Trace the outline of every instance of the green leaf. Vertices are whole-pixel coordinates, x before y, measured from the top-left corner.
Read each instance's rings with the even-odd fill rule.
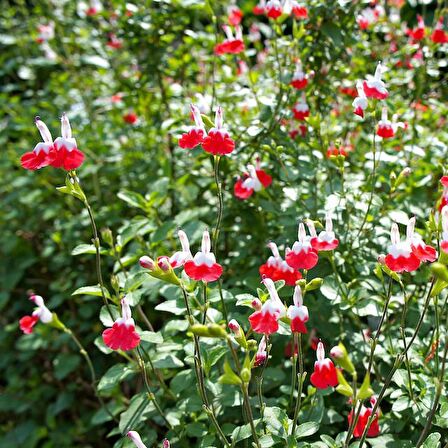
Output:
[[[119,429],[122,434],[124,434],[133,428],[137,424],[144,421],[144,415],[151,411],[155,409],[153,404],[148,398],[146,393],[140,393],[132,398],[129,406],[127,410],[120,415]]]
[[[155,368],[162,369],[167,369],[180,368],[184,366],[183,362],[180,359],[175,356],[171,354],[162,354],[157,356],[155,360],[153,360],[153,364]]]
[[[53,361],[55,377],[59,380],[63,379],[77,368],[80,363],[81,359],[80,355],[68,353],[64,353],[57,356]]]
[[[155,344],[159,344],[163,343],[163,336],[158,332],[147,331],[143,331],[139,333],[142,341],[151,343]]]
[[[73,249],[71,253],[74,256],[82,254],[96,254],[96,249],[94,245],[92,244],[80,244]],[[105,254],[103,253],[107,253],[106,249],[100,248],[100,253]]]
[[[99,285],[95,285],[91,286],[87,286],[81,287],[75,290],[72,294],[73,295],[86,295],[102,297],[101,289]],[[111,297],[109,292],[105,287],[103,290],[105,297],[110,299]]]
[[[99,315],[100,320],[106,328],[107,327],[112,327],[115,320],[119,318],[121,315],[117,307],[113,305],[109,305],[109,309],[104,305],[103,305],[100,311],[100,317]],[[110,310],[112,317],[110,316],[109,311]]]
[[[316,433],[319,429],[319,423],[313,421],[311,422],[307,422],[300,425],[296,428],[295,435],[298,438],[302,438],[310,436]]]
[[[98,384],[97,388],[99,392],[106,392],[111,390],[115,388],[119,383],[119,382],[132,375],[136,373],[132,368],[125,364],[120,363],[111,367],[103,376],[100,380]]]

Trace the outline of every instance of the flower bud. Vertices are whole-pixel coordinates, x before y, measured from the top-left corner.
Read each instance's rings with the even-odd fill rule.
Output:
[[[168,257],[164,256],[160,257],[159,257],[157,261],[158,266],[163,270],[161,271],[167,272],[169,271],[171,267]]]
[[[106,244],[107,244],[112,247],[113,245],[113,234],[111,230],[112,229],[106,228],[102,230],[101,233],[102,238]]]
[[[234,319],[232,319],[228,324],[229,329],[232,331],[236,338],[241,336],[241,328],[238,322]]]
[[[431,265],[431,269],[435,276],[442,280],[446,282],[448,282],[448,269],[444,264],[437,262],[436,262]]]
[[[142,256],[141,258],[140,256],[139,262],[140,266],[146,269],[153,270],[155,269],[155,262],[148,256]]]
[[[355,368],[350,358],[344,345],[340,341],[339,344],[331,349],[330,354],[335,360],[338,365],[351,374],[355,374]]]
[[[165,448],[170,448],[170,443],[168,439],[164,439],[163,442],[163,443],[162,447]]]
[[[240,377],[244,383],[249,383],[251,378],[251,372],[249,369],[245,368],[244,367],[241,371]]]
[[[378,263],[384,266],[385,264],[385,258],[386,258],[384,254],[380,254],[377,259]]]
[[[261,310],[262,306],[262,304],[260,300],[256,298],[251,303],[252,308],[253,308],[257,311]]]
[[[254,366],[257,367],[261,365],[266,361],[267,355],[266,353],[257,353],[255,359]]]
[[[322,286],[323,282],[323,279],[318,277],[313,279],[307,284],[306,283],[305,291],[309,291],[313,290],[318,289]]]

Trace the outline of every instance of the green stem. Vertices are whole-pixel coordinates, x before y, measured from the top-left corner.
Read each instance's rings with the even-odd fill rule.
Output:
[[[263,364],[260,374],[257,377],[257,393],[259,402],[261,419],[265,434],[267,431],[264,419],[264,413],[265,405],[263,399],[263,392],[262,388],[264,375],[265,370],[269,360],[270,351],[271,347],[269,343],[269,338],[266,334],[265,339],[266,337],[266,345],[267,349],[266,354],[266,359]]]
[[[303,357],[302,348],[302,337],[300,333],[298,335],[298,352],[299,364],[298,387],[298,394],[295,407],[291,435],[294,436],[297,425],[298,417],[301,406],[303,385],[305,380],[306,374],[304,371]]]
[[[260,448],[260,445],[254,422],[252,410],[249,399],[248,390],[248,384],[244,382],[241,388],[243,395],[243,402],[245,406],[253,438],[257,447],[258,448]]]
[[[297,374],[297,361],[298,357],[295,352],[295,347],[298,346],[298,340],[297,333],[293,333],[292,344],[292,355],[291,359],[292,365],[291,389],[289,403],[288,409],[289,408],[293,407],[292,406],[294,396],[294,392],[296,384]]]

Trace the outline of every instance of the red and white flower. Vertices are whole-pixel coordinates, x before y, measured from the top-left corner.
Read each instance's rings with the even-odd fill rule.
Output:
[[[254,366],[257,367],[264,364],[266,362],[267,356],[267,349],[266,351],[267,345],[266,336],[263,336],[259,344],[255,357]]]
[[[388,114],[387,107],[383,107],[381,120],[378,122],[377,135],[383,138],[390,138],[394,137],[399,127],[400,128],[405,129],[406,127],[405,123],[396,121],[396,115],[392,116],[392,121],[388,120]]]
[[[386,99],[389,95],[385,85],[381,78],[382,74],[382,65],[380,61],[376,68],[375,73],[373,77],[369,77],[369,79],[363,81],[363,89],[365,94],[367,98],[373,98],[377,99],[382,100]]]
[[[223,270],[222,266],[216,262],[215,256],[211,251],[211,245],[210,236],[208,230],[205,230],[203,234],[201,251],[197,252],[193,258],[185,261],[184,265],[185,273],[192,279],[197,281],[212,282],[217,280],[221,277]]]
[[[266,11],[266,0],[261,0],[253,7],[252,11],[254,15],[264,15]]]
[[[432,34],[431,35],[431,40],[435,43],[439,43],[441,44],[448,43],[448,33],[443,29],[444,25],[444,18],[440,17]]]
[[[94,16],[102,11],[103,9],[102,3],[98,0],[90,0],[88,9],[86,11],[86,15],[89,16]]]
[[[242,35],[242,30],[239,25],[235,26],[235,37],[230,27],[226,25],[223,25],[222,28],[226,35],[226,39],[222,42],[216,45],[214,49],[215,54],[219,55],[228,54],[236,54],[240,53],[244,51],[245,47]]]
[[[128,124],[134,125],[138,124],[139,118],[138,120],[138,115],[134,112],[131,111],[123,115],[123,121]]]
[[[230,136],[228,132],[223,126],[223,112],[221,107],[219,106],[216,112],[215,117],[215,127],[210,129],[207,136],[203,139],[202,144],[203,149],[208,153],[215,155],[225,155],[231,153],[235,147],[235,143]]]
[[[270,334],[277,332],[279,327],[278,320],[285,315],[286,311],[284,305],[281,301],[276,290],[274,283],[271,279],[266,278],[262,281],[268,290],[269,294],[269,298],[263,304],[260,310],[255,311],[249,318],[250,325],[255,333]]]
[[[102,335],[105,345],[114,350],[120,350],[127,351],[136,348],[140,342],[140,337],[135,328],[135,323],[131,313],[131,309],[125,296],[121,301],[122,317],[117,319],[114,323],[112,327],[105,330]]]
[[[441,213],[442,225],[442,236],[440,244],[441,249],[446,253],[448,254],[448,205],[444,206]]]
[[[445,205],[448,205],[448,176],[444,175],[440,180],[440,182],[443,186],[442,198],[441,196],[439,207],[438,206],[439,211],[443,211],[442,210]]]
[[[243,16],[243,13],[240,8],[234,4],[228,7],[228,20],[230,25],[232,26],[236,26],[240,24],[242,20]]]
[[[307,86],[308,82],[308,77],[303,71],[302,64],[299,60],[296,64],[295,72],[294,73],[292,79],[290,83],[294,88],[299,90],[303,89]]]
[[[42,323],[47,324],[53,320],[53,316],[51,312],[45,305],[44,300],[41,296],[32,294],[28,299],[35,303],[36,307],[31,316],[25,316],[21,318],[19,322],[20,328],[24,334],[31,334],[33,330],[34,325],[40,320]]]
[[[302,121],[306,119],[310,114],[309,108],[304,94],[302,94],[300,101],[296,102],[296,103],[293,108],[293,113],[294,117],[296,120],[300,120]]]
[[[182,250],[174,253],[169,259],[169,263],[173,269],[174,268],[180,267],[184,265],[186,261],[191,260],[193,257],[190,250],[190,246],[188,238],[186,234],[183,230],[178,230],[178,237],[181,244]]]
[[[286,261],[281,258],[277,245],[273,242],[271,242],[267,245],[271,250],[273,255],[269,257],[266,263],[259,267],[259,271],[261,276],[271,279],[273,281],[284,280],[288,286],[293,286],[296,284],[296,281],[301,279],[302,277],[301,273],[288,265]]]
[[[110,34],[106,45],[110,48],[114,49],[118,49],[122,48],[123,44],[123,41],[116,36],[114,33]]]
[[[339,246],[339,240],[335,236],[333,229],[333,225],[331,216],[327,212],[325,220],[326,221],[325,230],[321,231],[317,237],[314,227],[314,223],[308,219],[307,225],[311,234],[311,239],[310,241],[313,248],[317,251],[329,251],[333,250]]]
[[[127,437],[131,439],[131,440],[137,448],[147,448],[145,444],[142,441],[140,436],[138,432],[134,431],[130,431],[127,433]]]
[[[258,158],[256,168],[252,165],[247,165],[247,172],[244,173],[243,177],[238,178],[237,182],[235,184],[234,189],[234,193],[236,197],[243,200],[249,198],[255,192],[261,191],[263,188],[267,188],[272,182],[272,177],[260,168],[260,163]]]
[[[205,127],[202,119],[200,110],[193,103],[190,106],[193,119],[195,123],[195,126],[191,127],[188,132],[184,133],[179,140],[179,147],[186,149],[192,149],[201,144],[203,140],[206,135]]]
[[[41,135],[43,142],[39,142],[34,148],[33,151],[23,154],[21,158],[21,164],[23,168],[30,170],[36,170],[44,167],[49,165],[51,161],[50,152],[53,148],[53,140],[50,132],[46,124],[39,119],[41,118],[37,116],[35,119],[35,123]]]
[[[353,436],[357,438],[361,437],[364,431],[369,419],[372,414],[374,405],[376,404],[376,397],[371,397],[370,401],[371,407],[368,408],[363,405],[360,412],[357,423],[353,432]],[[379,421],[379,412],[377,409],[375,416],[369,429],[367,433],[367,437],[375,437],[380,434]],[[352,409],[348,416],[349,427],[352,423],[353,415],[353,411]]]
[[[316,352],[317,360],[314,365],[314,372],[311,374],[310,379],[311,383],[318,389],[325,389],[329,387],[336,387],[338,384],[336,369],[333,362],[328,358],[325,357],[325,352],[323,343],[319,341]]]
[[[292,249],[286,247],[286,256],[285,258],[288,265],[295,269],[304,269],[308,270],[314,267],[318,261],[318,255],[316,250],[312,246],[310,237],[306,235],[306,231],[303,223],[300,223],[298,230],[298,240],[294,242]]]
[[[276,19],[282,15],[283,11],[282,5],[280,1],[278,0],[270,0],[266,3],[265,10],[266,16],[275,20]]]
[[[228,326],[228,327],[232,332],[236,338],[240,338],[242,335],[242,331],[240,326],[238,322],[234,319],[233,319],[229,321]]]
[[[49,40],[53,39],[55,34],[54,31],[54,24],[55,23],[51,22],[47,24],[41,24],[37,26],[38,36],[36,40],[36,42],[41,44],[48,41]]]
[[[306,334],[307,330],[305,324],[309,319],[309,315],[307,307],[303,305],[303,301],[302,292],[300,286],[296,286],[294,292],[293,299],[294,305],[289,306],[287,313],[287,317],[291,320],[290,325],[292,333],[301,333]]]
[[[420,265],[420,260],[413,251],[409,240],[401,241],[398,225],[393,222],[391,229],[391,244],[388,249],[388,253],[385,258],[385,263],[392,271],[399,272],[411,272],[418,269]]]
[[[434,262],[437,258],[437,253],[436,249],[426,244],[418,233],[415,232],[415,224],[416,220],[413,216],[409,221],[407,228],[407,239],[410,243],[412,251],[418,258],[421,262]]]
[[[366,96],[364,92],[363,85],[361,82],[358,82],[356,86],[357,92],[358,92],[358,96],[353,101],[352,105],[354,109],[354,114],[355,114],[363,118],[364,118],[364,113],[368,106],[368,102]]]
[[[412,29],[407,29],[406,33],[412,40],[413,41],[419,41],[425,38],[425,25],[423,17],[421,15],[417,15],[417,27]]]
[[[308,18],[308,11],[305,5],[302,4],[294,0],[290,0],[291,8],[291,12],[293,16],[297,19],[304,19]]]

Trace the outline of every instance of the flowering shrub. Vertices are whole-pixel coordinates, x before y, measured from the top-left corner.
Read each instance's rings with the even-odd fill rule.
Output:
[[[8,261],[2,268],[2,362],[5,389],[0,399],[2,447],[171,447],[249,446],[328,447],[443,447],[448,442],[447,357],[448,220],[447,113],[446,55],[448,48],[447,9],[439,2],[412,5],[401,1],[301,2],[290,0],[224,2],[164,0],[147,6],[122,2],[38,2],[32,7],[4,8],[1,13],[6,33],[0,37],[4,83],[0,92],[4,117],[0,139],[6,151],[1,161],[4,221],[0,238]],[[61,134],[54,141],[52,134],[61,113]]]

